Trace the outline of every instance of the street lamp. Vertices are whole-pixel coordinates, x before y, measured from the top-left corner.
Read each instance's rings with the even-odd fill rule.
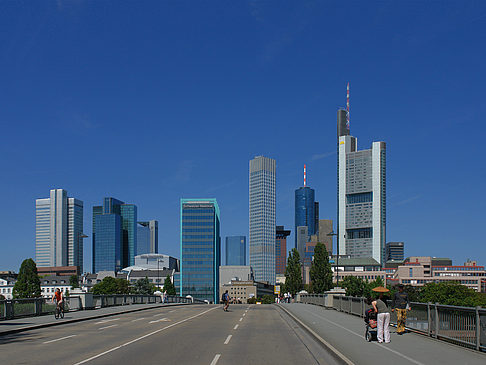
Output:
[[[336,271],[337,287],[339,287],[339,239],[337,239],[336,245],[337,249],[336,256]],[[333,231],[331,231],[331,232],[326,235],[328,236],[338,236],[338,234]]]

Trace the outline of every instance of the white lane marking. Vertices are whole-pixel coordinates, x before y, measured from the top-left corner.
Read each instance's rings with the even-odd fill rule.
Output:
[[[104,327],[99,328],[99,330],[101,330],[117,326],[117,324],[112,324],[114,325],[111,325]]]
[[[144,317],[136,319],[135,319],[130,322],[133,322],[143,320],[146,318]]]
[[[244,318],[240,318],[239,321],[241,322],[243,319]]]
[[[224,341],[225,346],[227,344],[228,344],[232,337],[232,335],[228,335],[227,339]]]
[[[221,354],[216,354],[211,363],[209,364],[212,365],[216,365],[218,361],[221,356]]]
[[[123,344],[110,349],[99,354],[93,356],[89,358],[76,363],[73,365],[79,365],[83,364],[107,354],[112,352],[116,350],[129,345],[143,339],[180,324],[202,315],[213,310],[219,307],[215,307],[210,309],[209,309],[198,314],[187,318],[178,322],[172,324],[149,333],[140,337],[134,339]],[[215,364],[221,355],[219,355],[216,360]]]
[[[46,344],[58,341],[69,338],[75,337],[77,335],[68,335],[70,336],[66,336],[61,338],[56,339],[43,342],[43,344]]]
[[[409,357],[397,351],[378,343],[372,342],[374,344],[380,346],[380,347],[389,351],[396,354],[397,355],[402,357],[409,361],[418,365],[424,365],[424,364]],[[362,334],[357,333],[328,319],[321,316],[315,314],[309,311],[305,310],[307,312],[330,323],[355,335],[361,338]]]
[[[235,331],[237,329],[239,325],[237,323],[234,328]]]
[[[248,312],[248,308],[245,312],[246,314]]]
[[[242,317],[243,315],[243,318],[246,314],[247,313],[243,313]]]
[[[170,313],[175,311],[176,310],[172,310],[170,311],[168,312]]]
[[[159,316],[167,314],[165,313],[160,313],[158,314],[153,315],[155,316]]]
[[[160,318],[162,319],[154,320],[149,322],[150,324],[153,323],[157,323],[163,321],[170,321],[170,319],[166,318]]]
[[[97,322],[94,324],[101,324],[109,322],[114,321],[120,320],[120,318],[115,318],[117,319],[108,319]]]

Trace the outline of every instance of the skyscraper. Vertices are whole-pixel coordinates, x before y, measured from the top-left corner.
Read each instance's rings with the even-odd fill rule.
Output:
[[[36,263],[38,267],[63,266],[78,266],[81,273],[83,270],[83,202],[77,199],[67,197],[67,191],[60,189],[51,189],[49,198],[36,199]]]
[[[404,260],[404,242],[387,242],[385,248],[385,261],[394,260]]]
[[[289,236],[291,232],[290,230],[285,230],[283,226],[276,226],[276,275],[281,275],[285,274],[287,255],[287,246],[286,242],[287,240],[287,236]]]
[[[225,256],[226,258],[225,263],[226,265],[241,266],[246,266],[246,236],[226,236]]]
[[[220,233],[220,212],[216,199],[181,199],[181,234],[180,239],[181,249],[180,294],[182,296],[190,295],[196,299],[207,300],[217,304],[219,297],[219,269],[221,258],[220,248],[221,244]]]
[[[93,206],[93,272],[106,271],[118,271],[123,268],[134,265],[134,260],[137,250],[137,232],[136,228],[137,220],[137,207],[133,204],[125,204],[124,202],[111,197],[106,197],[103,201],[103,206]]]
[[[138,222],[137,229],[137,255],[153,253],[158,253],[158,220],[151,220],[146,222]]]
[[[267,281],[274,286],[276,278],[275,270],[276,268],[275,261],[275,239],[276,235],[275,226],[275,211],[276,195],[275,191],[276,181],[276,160],[262,156],[258,156],[250,160],[249,169],[249,230],[250,266],[253,268],[256,281]]]
[[[337,119],[338,142],[338,255],[348,255],[352,257],[371,257],[380,263],[384,263],[384,251],[386,232],[386,146],[385,142],[373,142],[371,149],[358,151],[356,138],[350,135],[349,124],[349,92],[348,95],[348,110],[338,110]]]

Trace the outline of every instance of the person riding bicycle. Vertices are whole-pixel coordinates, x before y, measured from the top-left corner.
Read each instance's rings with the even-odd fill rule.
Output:
[[[60,308],[62,311],[62,306],[64,301],[63,294],[58,287],[52,297],[52,301],[56,303],[56,306]]]

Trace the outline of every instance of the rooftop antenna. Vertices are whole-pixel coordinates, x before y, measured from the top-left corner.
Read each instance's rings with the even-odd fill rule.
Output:
[[[306,187],[306,166],[304,163],[304,187]]]
[[[346,105],[347,119],[346,126],[349,131],[350,127],[350,105],[349,88],[349,81],[347,84],[347,100]]]

